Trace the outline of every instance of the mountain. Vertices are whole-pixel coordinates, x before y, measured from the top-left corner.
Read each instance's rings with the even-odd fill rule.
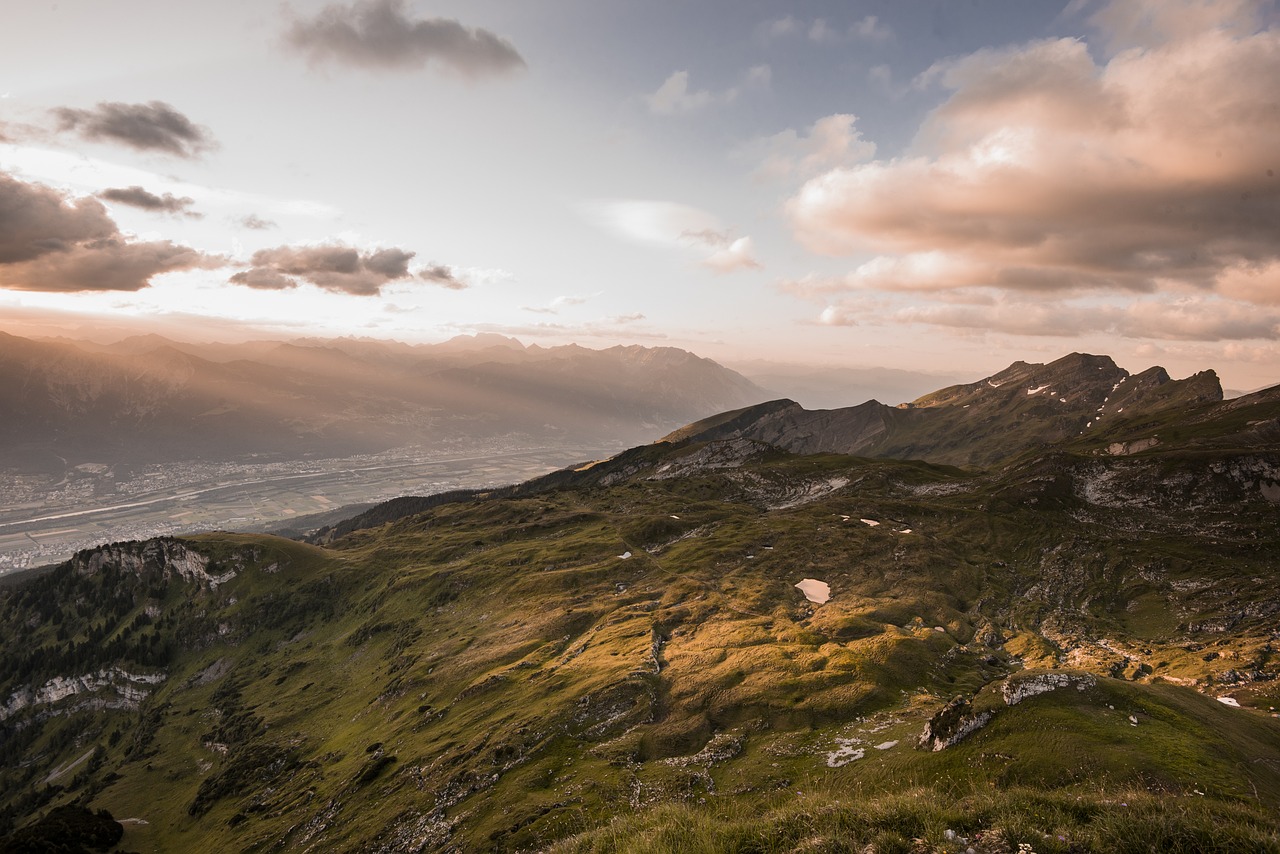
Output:
[[[827,453],[796,454],[747,436],[657,442],[508,488],[394,501],[326,533],[324,546],[230,532],[117,544],[83,552],[64,565],[0,583],[0,817],[28,834],[55,833],[68,806],[120,823],[124,850],[439,851],[578,851],[1221,852],[1280,851],[1280,675],[1276,554],[1280,554],[1280,389],[1215,404],[1209,375],[1180,386],[1154,372],[1122,377],[1096,357],[1068,358],[1077,367],[1016,365],[986,383],[947,389],[900,413],[985,409],[973,447],[991,451],[1001,434],[1014,445],[987,469]],[[1057,425],[1034,410],[1044,378],[1059,371],[1055,397],[1104,410],[1102,422],[1043,447],[1027,440]],[[1028,430],[994,429],[999,401],[1025,414]],[[949,432],[946,454],[965,447]]]
[[[1009,460],[1030,449],[1102,435],[1103,427],[1121,419],[1129,424],[1165,412],[1181,414],[1218,403],[1224,397],[1216,375],[1210,370],[1176,382],[1159,366],[1131,376],[1108,357],[1074,353],[1045,365],[1017,362],[995,375],[973,383],[948,387],[894,408],[874,401],[847,408],[810,411],[789,400],[777,400],[710,417],[669,434],[666,440],[752,438],[798,453],[836,452],[886,458],[913,458],[954,465],[985,466]]]
[[[598,351],[578,347],[528,348],[502,336],[482,336],[421,347],[349,339],[326,342],[257,342],[241,345],[188,345],[151,335],[92,348],[68,341],[37,342],[0,333],[0,446],[5,464],[28,467],[54,457],[80,462],[228,459],[252,454],[345,456],[413,445],[435,445],[505,437],[522,444],[639,442],[696,417],[765,398],[765,394],[743,377],[713,362],[673,348],[618,347]]]

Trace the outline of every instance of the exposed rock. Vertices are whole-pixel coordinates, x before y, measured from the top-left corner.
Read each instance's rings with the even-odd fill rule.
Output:
[[[692,453],[675,458],[659,466],[653,474],[649,476],[649,480],[663,480],[690,475],[711,470],[738,468],[748,461],[772,451],[771,447],[761,442],[743,438],[735,438],[730,440],[710,442]]]
[[[956,697],[949,702],[927,722],[919,738],[919,746],[924,749],[936,752],[953,746],[987,724],[993,717],[991,710],[974,714],[970,700],[963,697]]]
[[[1011,678],[1002,683],[1001,692],[1006,705],[1012,706],[1030,697],[1068,687],[1073,687],[1080,692],[1097,685],[1097,678],[1090,674],[1044,673],[1018,679]]]
[[[167,678],[165,673],[145,674],[134,674],[117,667],[113,667],[82,675],[69,677],[57,676],[38,688],[26,686],[13,693],[0,709],[0,722],[27,708],[56,703],[67,698],[86,693],[94,693],[110,688],[114,691],[118,699],[111,707],[137,709],[150,692],[146,686],[158,685]]]

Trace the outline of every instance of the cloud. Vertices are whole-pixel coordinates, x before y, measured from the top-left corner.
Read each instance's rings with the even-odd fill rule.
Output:
[[[714,252],[701,263],[721,273],[735,272],[752,269],[761,269],[762,265],[755,259],[752,243],[750,237],[740,237]]]
[[[403,0],[360,0],[349,6],[335,4],[324,7],[314,18],[295,20],[286,35],[287,44],[305,55],[314,64],[334,62],[372,70],[416,70],[429,65],[439,67],[469,79],[512,73],[527,67],[524,59],[509,41],[486,29],[466,27],[456,20],[444,18],[409,18]]]
[[[267,220],[260,217],[255,214],[250,214],[240,219],[239,224],[248,229],[255,230],[264,230],[276,228],[277,224],[273,221]]]
[[[584,304],[600,293],[586,296],[574,296],[564,295],[556,297],[546,306],[521,306],[522,310],[532,313],[554,315],[558,314],[560,308],[567,306],[575,306]]]
[[[687,71],[676,71],[671,74],[655,92],[644,97],[651,111],[656,114],[667,115],[695,112],[713,102],[716,97],[708,90],[704,89],[690,92],[688,83],[689,76]]]
[[[761,23],[757,29],[758,33],[763,39],[768,40],[791,35],[800,31],[805,26],[802,22],[790,14],[782,18]]]
[[[719,221],[710,213],[690,206],[672,202],[643,200],[620,199],[595,202],[584,206],[588,215],[609,230],[633,241],[671,246],[685,245],[690,238],[713,233],[719,234]]]
[[[386,284],[410,278],[409,263],[415,253],[396,248],[380,249],[366,252],[340,244],[323,244],[311,246],[286,246],[256,251],[251,258],[252,268],[230,276],[229,282],[257,289],[277,290],[297,287],[303,281],[327,291],[362,296],[378,295]]]
[[[850,114],[835,114],[820,119],[812,124],[803,135],[791,129],[752,141],[734,153],[736,157],[749,159],[759,163],[754,175],[766,179],[780,179],[794,175],[807,176],[839,166],[851,165],[874,157],[876,145],[863,137],[856,128],[857,116]]]
[[[638,243],[681,249],[713,250],[701,262],[720,273],[761,268],[753,256],[752,242],[746,237],[735,237],[731,230],[723,228],[715,216],[701,209],[673,202],[620,199],[594,202],[584,206],[586,213],[599,224],[618,235]]]
[[[1017,299],[1001,299],[989,305],[911,305],[887,311],[883,306],[848,300],[825,307],[818,320],[822,325],[854,326],[869,322],[931,325],[963,330],[988,331],[1023,336],[1076,338],[1096,333],[1132,339],[1190,341],[1280,340],[1280,309],[1259,310],[1255,305],[1214,297],[1189,297],[1178,299],[1149,298],[1124,305],[1061,301],[1035,302]]]
[[[714,103],[732,103],[748,91],[768,90],[772,81],[772,71],[769,65],[757,65],[748,69],[743,76],[741,83],[717,93],[705,89],[689,90],[689,72],[681,70],[672,73],[655,92],[643,97],[652,113],[660,115],[676,115],[697,112]]]
[[[820,283],[827,290],[921,291],[979,287],[1004,292],[1076,292],[1119,293],[1219,291],[1260,303],[1275,304],[1280,246],[1274,227],[1280,219],[1280,159],[1273,141],[1280,137],[1273,81],[1280,78],[1280,31],[1244,31],[1240,22],[1252,4],[1182,0],[1135,6],[1149,11],[1176,7],[1204,13],[1190,30],[1173,14],[1163,43],[1126,50],[1099,64],[1084,42],[1072,39],[1043,40],[939,63],[922,77],[921,85],[942,85],[951,95],[927,119],[909,156],[833,168],[807,182],[786,207],[797,236],[809,249],[828,254],[871,253],[875,256],[841,278]],[[1103,23],[1131,6],[1112,3],[1097,14]]]
[[[876,16],[868,15],[847,26],[835,25],[820,17],[807,22],[788,15],[782,18],[765,22],[756,29],[762,40],[767,41],[803,34],[811,42],[818,44],[834,44],[854,40],[873,42],[885,42],[893,37],[892,30]]]
[[[851,26],[850,32],[857,37],[868,41],[881,42],[893,39],[893,32],[889,26],[879,21],[878,16],[868,15]]]
[[[152,193],[140,186],[135,185],[124,188],[109,188],[98,193],[98,197],[107,201],[134,207],[153,212],[161,212],[196,219],[202,218],[203,214],[190,210],[195,200],[189,197],[179,197],[166,193],[162,196]]]
[[[72,199],[49,187],[21,182],[0,172],[0,287],[16,290],[58,292],[95,291],[134,291],[148,286],[153,277],[165,272],[223,266],[225,259],[167,241],[133,241],[122,235],[102,204],[93,198]]]
[[[1261,25],[1263,8],[1271,4],[1266,0],[1127,0],[1106,4],[1089,19],[1100,30],[1110,50],[1116,52],[1132,47],[1145,48],[1157,47],[1168,42],[1193,38],[1206,31],[1216,29],[1238,36],[1247,36]]]
[[[453,290],[462,290],[469,287],[469,283],[458,277],[454,269],[444,265],[432,264],[417,272],[417,276],[423,281]]]
[[[90,110],[62,107],[53,110],[61,131],[74,131],[87,140],[119,143],[140,151],[157,151],[192,159],[215,145],[210,133],[164,102],[152,101],[145,104],[130,104],[115,102],[101,102]]]

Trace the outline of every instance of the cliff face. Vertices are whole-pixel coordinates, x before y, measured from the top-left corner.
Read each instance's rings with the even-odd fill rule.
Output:
[[[193,550],[181,541],[166,538],[146,541],[110,544],[76,554],[71,561],[72,566],[79,575],[94,575],[107,566],[139,576],[155,572],[165,578],[178,577],[215,586],[235,576],[234,569],[228,573],[211,576],[208,572],[209,558]]]

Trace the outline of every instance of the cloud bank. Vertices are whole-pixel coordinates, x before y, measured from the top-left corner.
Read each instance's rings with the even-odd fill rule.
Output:
[[[1042,296],[1173,294],[1199,303],[1137,302],[1122,316],[1096,315],[1122,334],[1161,331],[1158,323],[1138,322],[1139,307],[1178,320],[1174,327],[1211,340],[1245,334],[1272,338],[1274,323],[1242,323],[1233,302],[1280,305],[1280,147],[1280,113],[1273,84],[1280,79],[1280,31],[1257,29],[1259,4],[1233,0],[1137,0],[1106,5],[1092,18],[1113,53],[1099,61],[1079,39],[1049,39],[940,62],[920,77],[919,85],[940,85],[951,93],[923,124],[911,155],[832,168],[806,182],[786,207],[797,236],[807,247],[825,254],[872,253],[846,275],[791,283],[790,290],[809,296],[862,290],[934,294],[965,289]],[[1217,312],[1223,322],[1196,325],[1170,306]],[[938,323],[959,315],[951,308],[924,313]]]
[[[466,27],[456,20],[443,18],[412,19],[407,15],[404,0],[361,0],[349,6],[328,5],[313,18],[295,20],[285,36],[287,44],[307,57],[313,64],[336,63],[372,70],[405,71],[437,66],[466,78],[473,79],[516,72],[526,67],[525,60],[512,44],[489,30]]]

